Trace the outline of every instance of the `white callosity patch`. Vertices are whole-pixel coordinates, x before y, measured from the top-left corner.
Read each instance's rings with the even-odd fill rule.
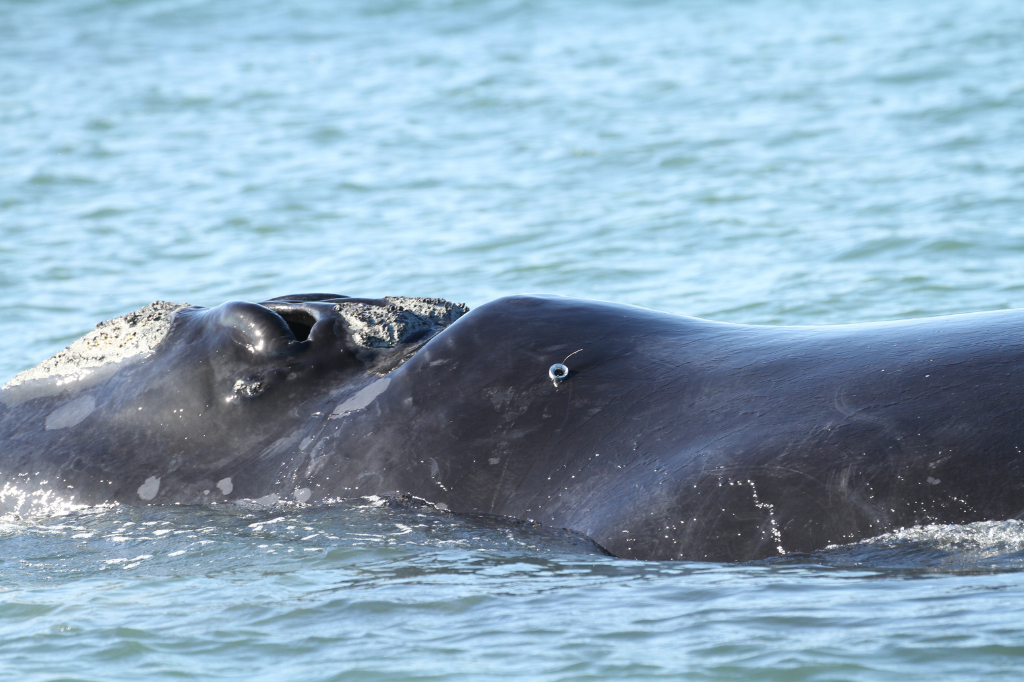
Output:
[[[312,493],[311,489],[307,488],[299,488],[294,491],[294,496],[297,502],[301,504],[306,502],[311,498]]]
[[[138,489],[138,493],[139,497],[145,500],[151,500],[155,498],[160,488],[160,478],[155,476],[150,476],[145,481]]]
[[[32,380],[59,377],[69,377],[85,375],[90,369],[150,352],[163,340],[170,326],[173,313],[190,304],[157,301],[129,314],[101,322],[91,331],[52,357],[35,367],[21,372],[2,387],[8,389]]]
[[[87,395],[78,398],[56,409],[47,416],[45,422],[45,429],[52,430],[66,428],[79,424],[95,410],[96,402],[92,396]]]
[[[388,377],[379,380],[365,387],[337,406],[330,416],[331,419],[338,418],[352,412],[364,409],[374,401],[378,396],[384,392],[392,380]]]
[[[384,297],[389,305],[383,306],[357,302],[336,304],[335,309],[344,320],[355,342],[365,347],[380,348],[394,347],[421,332],[437,327],[445,327],[469,311],[466,306],[441,299],[402,297]]]
[[[231,477],[227,477],[222,479],[217,482],[216,487],[220,490],[222,494],[226,495],[230,494],[233,490],[233,485]]]

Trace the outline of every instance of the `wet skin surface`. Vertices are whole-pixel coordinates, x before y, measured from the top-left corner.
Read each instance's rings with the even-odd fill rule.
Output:
[[[310,502],[369,495],[413,494],[455,512],[509,516],[585,533],[614,555],[643,559],[741,560],[816,549],[926,522],[960,523],[1017,517],[1024,509],[1020,439],[1024,425],[1024,313],[1008,311],[889,323],[827,327],[757,327],[717,323],[620,305],[557,297],[511,296],[481,306],[445,329],[440,323],[389,348],[360,345],[340,312],[343,305],[387,303],[322,294],[177,311],[168,334],[151,355],[124,361],[105,379],[70,382],[34,398],[21,387],[5,389],[0,407],[0,472],[8,486],[47,490],[81,503],[194,504],[250,499]],[[568,379],[554,384],[547,369],[570,355]]]

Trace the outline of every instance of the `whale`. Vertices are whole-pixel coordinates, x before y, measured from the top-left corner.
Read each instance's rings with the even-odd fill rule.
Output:
[[[416,499],[446,513],[501,517],[582,533],[616,557],[645,560],[746,561],[820,550],[915,526],[1024,517],[1024,310],[832,326],[759,326],[717,322],[620,304],[546,295],[509,295],[474,308],[437,298],[360,298],[314,293],[204,307],[161,301],[103,323],[57,355],[13,377],[0,392],[0,511],[28,514],[53,505],[259,504],[315,505],[353,499]]]

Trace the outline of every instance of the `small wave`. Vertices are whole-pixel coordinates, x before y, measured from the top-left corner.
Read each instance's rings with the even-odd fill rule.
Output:
[[[7,555],[37,557],[30,564],[15,567],[27,580],[42,579],[53,571],[91,576],[114,568],[169,575],[210,570],[235,571],[258,565],[269,571],[291,566],[303,555],[318,566],[330,566],[400,557],[413,562],[452,552],[506,559],[605,556],[603,550],[582,534],[509,519],[455,515],[415,501],[402,498],[342,501],[327,505],[276,505],[272,507],[243,506],[234,504],[182,507],[134,507],[122,505],[83,509],[55,508],[45,515],[20,516],[13,513],[0,517],[0,540]]]
[[[0,528],[4,528],[8,525],[30,520],[64,516],[72,512],[94,509],[105,509],[116,505],[107,504],[89,505],[75,503],[49,489],[39,488],[32,490],[23,489],[13,482],[7,482],[0,490]]]
[[[896,530],[877,537],[846,545],[833,545],[816,552],[804,554],[794,554],[766,561],[772,564],[813,563],[836,567],[874,568],[961,572],[1011,571],[1024,569],[1024,520],[986,521],[965,524],[933,524]]]

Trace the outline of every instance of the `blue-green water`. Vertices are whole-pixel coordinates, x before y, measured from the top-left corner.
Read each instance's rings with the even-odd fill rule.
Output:
[[[1014,0],[665,2],[529,1],[200,2],[196,0],[0,1],[0,381],[48,356],[101,320],[160,298],[206,305],[312,290],[357,295],[441,296],[475,305],[508,292],[544,292],[605,299],[727,321],[796,324],[846,322],[1024,306],[1024,5]],[[412,680],[849,680],[1019,679],[1024,670],[1024,524],[1013,522],[908,530],[869,543],[756,565],[628,562],[601,555],[581,539],[538,529],[362,503],[319,509],[106,509],[0,522],[0,676],[21,680],[195,679]]]

